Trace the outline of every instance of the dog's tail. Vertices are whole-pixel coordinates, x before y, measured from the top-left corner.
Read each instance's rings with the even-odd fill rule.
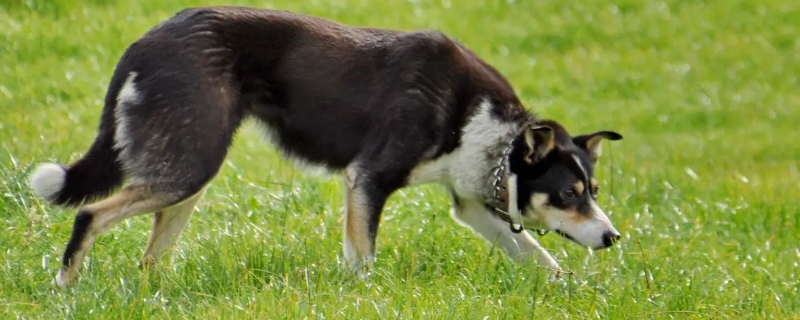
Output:
[[[42,163],[34,171],[30,177],[29,184],[37,195],[52,204],[63,206],[75,206],[94,199],[108,195],[114,189],[122,184],[124,177],[121,164],[118,162],[119,152],[115,149],[114,144],[116,125],[114,117],[115,99],[111,98],[119,89],[110,92],[102,114],[97,137],[85,155],[74,163],[64,166],[54,163]]]

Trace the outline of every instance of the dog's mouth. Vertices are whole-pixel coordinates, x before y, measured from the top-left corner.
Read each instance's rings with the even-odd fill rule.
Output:
[[[565,238],[574,242],[578,243],[578,241],[571,236],[565,232],[559,229],[555,229],[554,232]]]
[[[594,250],[601,250],[610,247],[616,243],[619,239],[620,235],[612,236],[605,236],[604,234],[603,244],[592,247],[593,246],[588,246]],[[584,246],[586,245],[577,240],[567,233],[559,229],[555,229],[554,232],[567,239],[575,243]],[[610,231],[606,233],[611,234]]]

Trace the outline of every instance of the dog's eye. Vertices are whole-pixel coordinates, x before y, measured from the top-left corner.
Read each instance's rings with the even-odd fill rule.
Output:
[[[571,188],[564,190],[562,193],[562,197],[565,199],[571,199],[575,198],[576,194],[575,190],[572,188]]]
[[[598,197],[599,187],[600,186],[595,186],[592,190],[592,197],[596,199]]]

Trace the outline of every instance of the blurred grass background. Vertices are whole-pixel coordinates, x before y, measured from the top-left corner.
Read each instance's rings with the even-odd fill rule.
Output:
[[[0,312],[3,318],[259,318],[455,318],[772,319],[798,318],[800,205],[797,128],[800,118],[798,79],[800,72],[800,2],[775,0],[641,1],[428,1],[320,0],[302,1],[132,1],[0,0],[0,212],[0,245],[4,257],[0,272]],[[245,5],[302,12],[354,25],[403,29],[439,29],[467,45],[509,78],[526,104],[538,114],[563,122],[574,134],[603,129],[617,130],[626,139],[608,144],[598,172],[604,191],[600,201],[624,236],[617,248],[592,253],[551,235],[540,240],[573,275],[558,285],[547,285],[540,268],[512,265],[501,253],[449,219],[446,193],[435,185],[406,189],[392,197],[387,205],[378,240],[377,275],[363,282],[341,271],[341,187],[338,179],[309,175],[283,161],[249,122],[238,136],[230,156],[186,230],[174,263],[144,274],[135,267],[149,232],[152,216],[132,218],[99,239],[90,254],[79,286],[69,290],[53,290],[50,285],[70,232],[74,211],[47,206],[30,192],[25,180],[32,164],[44,161],[70,162],[80,157],[93,140],[111,71],[127,45],[156,24],[184,7],[216,4]]]

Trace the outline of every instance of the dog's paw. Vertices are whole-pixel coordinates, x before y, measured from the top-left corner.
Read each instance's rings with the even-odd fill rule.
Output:
[[[561,276],[561,271],[556,271],[549,276],[547,281],[548,281],[549,284],[553,285],[558,283],[562,277]]]
[[[64,288],[69,287],[75,284],[75,277],[70,275],[62,269],[61,269],[53,280],[52,279],[51,285],[55,286],[59,288]]]
[[[364,280],[366,279],[371,275],[372,271],[372,265],[365,263],[358,263],[356,264],[350,265],[350,271],[356,275],[360,280]]]
[[[357,271],[356,270],[356,275],[359,280],[364,281],[371,277],[372,271],[370,268],[363,268]]]
[[[372,273],[374,266],[374,261],[370,260],[362,259],[358,259],[354,261],[347,261],[346,264],[347,270],[354,276],[360,280],[365,280],[369,278]]]
[[[569,272],[559,268],[554,270],[553,271],[548,277],[547,282],[552,285],[555,285],[559,283],[565,278],[564,276],[569,273]]]
[[[138,263],[138,268],[143,271],[152,269],[156,266],[158,261],[154,258],[152,256],[146,255],[141,258]]]

